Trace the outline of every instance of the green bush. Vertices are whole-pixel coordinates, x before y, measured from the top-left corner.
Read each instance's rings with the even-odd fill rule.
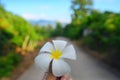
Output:
[[[107,56],[105,58],[111,62],[113,64],[119,66],[120,69],[120,21],[119,23],[120,19],[120,13],[116,13],[110,12],[107,11],[102,13],[102,12],[95,11],[93,10],[90,14],[83,18],[84,19],[79,20],[80,24],[73,24],[74,21],[66,26],[64,29],[63,34],[65,36],[72,39],[78,39],[76,40],[83,39],[79,41],[82,41],[84,46],[88,47],[90,49],[98,51],[100,54],[101,55]],[[88,30],[87,29],[91,31],[92,32],[88,33],[85,37],[83,34],[84,30]]]
[[[17,47],[20,47],[21,48],[25,39],[26,36],[29,36],[30,38],[31,44],[32,42],[37,43],[38,40],[43,40],[49,37],[50,33],[50,28],[47,28],[43,27],[43,28],[38,26],[37,28],[33,25],[32,25],[23,18],[10,12],[6,11],[2,5],[0,5],[0,77],[9,76],[10,76],[12,71],[15,67],[16,66],[18,65],[21,60],[22,56],[20,54],[16,54],[15,52]]]
[[[11,76],[12,71],[15,67],[16,66],[19,64],[22,58],[23,57],[19,54],[13,53],[9,53],[8,55],[4,56],[0,56],[0,63],[1,61],[0,66],[0,77],[6,77]]]

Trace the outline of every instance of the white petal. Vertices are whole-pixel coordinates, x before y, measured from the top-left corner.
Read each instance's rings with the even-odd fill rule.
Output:
[[[76,53],[74,48],[71,44],[70,46],[68,46],[64,49],[63,54],[61,57],[62,58],[66,58],[75,60],[76,58]]]
[[[55,47],[55,49],[59,49],[61,51],[64,49],[67,43],[66,41],[60,40],[53,40],[53,43]]]
[[[69,65],[69,63],[68,65],[65,61],[61,60],[53,60],[52,67],[52,71],[55,76],[59,77],[64,75],[70,72],[71,70],[71,69]]]
[[[48,42],[41,48],[40,52],[52,52],[50,51],[54,50],[53,45],[49,42]]]
[[[50,59],[50,54],[42,54],[38,55],[35,59],[35,65],[43,70],[47,70],[52,59],[51,57]]]

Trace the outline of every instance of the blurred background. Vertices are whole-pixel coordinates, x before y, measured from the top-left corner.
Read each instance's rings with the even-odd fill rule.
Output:
[[[118,0],[0,0],[0,80],[14,80],[22,74],[33,62],[34,58],[37,54],[41,46],[47,41],[52,39],[56,37],[64,37],[76,42],[81,47],[86,50],[90,51],[94,51],[97,53],[91,54],[97,58],[102,60],[111,66],[118,70],[120,70],[120,8],[119,10],[120,4],[119,6],[120,1]]]

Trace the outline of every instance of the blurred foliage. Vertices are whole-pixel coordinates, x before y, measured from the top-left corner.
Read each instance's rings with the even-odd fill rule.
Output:
[[[80,36],[79,32],[80,33],[79,29],[80,31],[80,27],[79,26],[81,25],[75,24],[70,24],[66,25],[66,26],[63,31],[63,36],[68,37],[72,39],[78,39]]]
[[[51,30],[52,31],[51,34],[52,37],[62,36],[63,34],[63,27],[61,23],[59,22],[57,22],[56,25],[55,29]]]
[[[84,20],[86,20],[87,14],[88,16],[91,12],[92,0],[72,0],[72,4],[71,8],[73,11],[73,13],[71,17],[72,17],[72,22],[65,27],[63,32],[64,34],[64,36],[68,37],[67,36],[72,39],[79,39],[82,35],[82,33],[83,27],[80,27]]]
[[[119,54],[120,50],[120,21],[119,23],[120,19],[120,15],[119,13],[107,12],[109,11],[103,12],[104,13],[94,10],[91,12],[92,13],[88,15],[81,20],[79,21],[82,23],[78,24],[75,24],[71,23],[67,25],[66,26],[63,30],[64,34],[63,36],[70,37],[68,38],[75,39],[79,39],[77,40],[81,39],[80,41],[82,40],[83,45],[93,50],[99,51],[100,53],[104,53],[106,54],[101,54],[99,55],[103,55],[107,56],[105,58],[113,64],[111,65],[115,65],[115,66],[120,68],[120,52]],[[86,35],[84,35],[84,34],[86,30]]]
[[[0,77],[4,77],[2,76],[7,77],[11,76],[12,71],[15,67],[16,66],[18,65],[22,58],[23,57],[19,54],[15,54],[17,53],[10,52],[7,56],[0,56],[0,63],[1,61],[0,66]]]
[[[53,29],[51,25],[45,26],[40,27],[39,25],[34,25],[35,32],[38,34],[40,41],[42,41],[52,36],[51,35]]]
[[[72,22],[68,24],[64,27],[56,27],[55,31],[54,32],[56,36],[61,36],[61,35],[69,38],[73,40],[75,39],[78,40],[82,41],[82,44],[90,49],[98,51],[99,53],[105,57],[105,60],[109,61],[111,64],[119,68],[120,69],[120,36],[120,13],[116,13],[108,11],[103,12],[99,12],[101,11],[91,9],[92,1],[93,0],[72,0],[72,8],[73,12],[72,17]]]
[[[24,19],[21,17],[5,10],[1,4],[0,6],[0,77],[9,76],[10,76],[12,71],[19,62],[21,61],[22,57],[20,54],[24,55],[22,54],[25,53],[23,54],[28,53],[30,53],[28,52],[34,51],[34,50],[40,41],[42,41],[46,39],[52,35],[50,35],[52,28],[48,27],[49,28],[41,27],[36,25],[32,25]]]
[[[23,45],[22,43],[22,48],[21,52],[24,56],[26,54],[25,51],[30,52],[34,50],[37,45],[37,42],[33,42],[33,41],[29,39],[31,38],[27,35],[24,40]]]
[[[73,10],[72,19],[72,23],[75,24],[79,25],[81,22],[80,20],[84,19],[89,13],[90,15],[92,3],[92,0],[72,0],[72,4],[71,9]]]
[[[115,13],[111,12],[106,12],[102,13],[93,11],[93,13],[86,18],[85,23],[83,20],[83,24],[82,22],[81,27],[84,27],[82,31],[83,31],[88,28],[92,31],[91,33],[84,37],[85,36],[81,36],[83,40],[83,43],[87,46],[89,46],[89,48],[102,52],[103,52],[107,53],[104,55],[108,55],[105,57],[113,63],[111,64],[114,64],[120,67],[120,62],[119,64],[120,58],[120,53],[119,55],[120,49],[120,24],[119,22],[120,18],[120,14]]]
[[[6,51],[9,50],[11,45],[10,46],[10,41],[9,40],[14,36],[12,34],[4,30],[0,30],[0,55],[2,55],[6,54]]]

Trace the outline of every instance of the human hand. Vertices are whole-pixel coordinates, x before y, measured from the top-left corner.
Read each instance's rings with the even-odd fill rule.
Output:
[[[69,75],[68,76],[67,74],[63,76],[60,80],[72,80]]]
[[[46,80],[72,80],[70,76],[67,74],[61,77],[57,77],[57,78],[52,74],[50,74],[48,75]]]

